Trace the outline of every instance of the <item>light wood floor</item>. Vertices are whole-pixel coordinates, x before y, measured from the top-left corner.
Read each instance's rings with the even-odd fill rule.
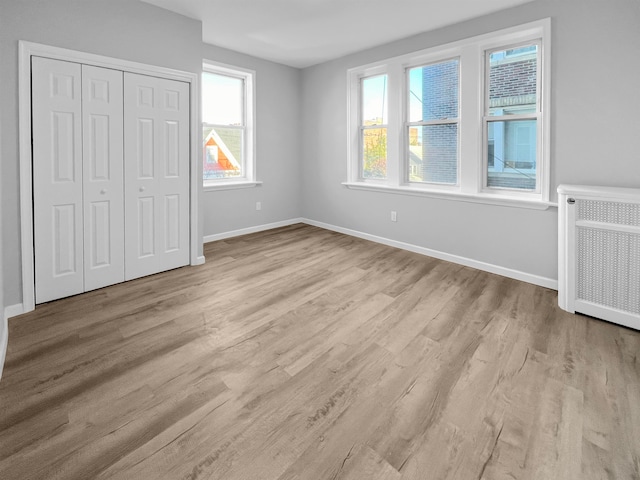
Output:
[[[206,266],[184,268],[41,306],[34,312],[10,320],[9,350],[0,389],[0,479],[76,479],[372,480],[421,479],[640,479],[640,332],[558,310],[554,291],[305,225],[297,225],[205,245]]]

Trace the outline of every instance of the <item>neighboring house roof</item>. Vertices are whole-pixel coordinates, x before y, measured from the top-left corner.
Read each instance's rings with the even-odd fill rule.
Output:
[[[237,128],[214,127],[216,132],[222,140],[231,153],[234,159],[242,159],[242,136],[243,132]]]
[[[237,135],[233,135],[236,131],[236,129],[229,129],[231,128],[203,126],[204,142],[203,142],[205,146],[211,143],[211,139],[215,143],[234,168],[239,170],[241,167],[234,153],[234,151],[239,155],[241,148],[240,140]]]
[[[205,126],[207,125],[203,126],[203,133],[204,143],[205,145],[213,128],[212,126]]]

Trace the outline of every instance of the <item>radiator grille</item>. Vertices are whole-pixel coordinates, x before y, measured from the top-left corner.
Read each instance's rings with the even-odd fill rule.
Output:
[[[635,329],[640,331],[640,188],[629,188],[577,185],[560,185],[558,189],[559,197],[559,235],[558,302],[561,308],[569,312],[580,313]]]
[[[577,268],[576,289],[576,298],[598,304],[636,314],[640,314],[640,235],[624,232],[596,228],[578,227],[576,233]],[[640,205],[633,205],[618,203],[590,201],[579,201],[578,213],[584,220],[588,220],[629,225],[640,225]]]
[[[623,225],[640,226],[640,204],[602,201],[588,200],[579,200],[576,202],[577,208],[577,220],[593,221],[614,224]]]

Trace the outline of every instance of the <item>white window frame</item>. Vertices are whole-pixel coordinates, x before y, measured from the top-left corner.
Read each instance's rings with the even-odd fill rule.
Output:
[[[548,170],[548,162],[543,161],[545,156],[543,140],[544,111],[542,99],[543,73],[542,51],[544,43],[542,36],[537,38],[529,38],[510,44],[493,42],[485,46],[483,54],[483,134],[482,191],[496,195],[502,195],[508,197],[515,195],[525,198],[537,199],[543,197],[543,189],[545,177]],[[509,121],[518,120],[536,120],[537,124],[536,135],[536,169],[527,170],[522,173],[536,173],[536,190],[519,190],[514,188],[494,187],[488,187],[488,126],[490,122]],[[489,63],[489,55],[494,52],[503,50],[514,49],[526,45],[538,45],[538,52],[536,68],[536,109],[534,113],[507,115],[489,115],[490,104],[489,99],[489,78],[490,74]],[[548,182],[546,200],[548,200]]]
[[[431,59],[425,62],[417,62],[404,66],[404,79],[406,91],[404,95],[405,107],[403,114],[404,123],[403,128],[403,149],[402,166],[403,170],[402,184],[405,185],[417,186],[419,189],[423,186],[444,191],[454,191],[460,186],[460,177],[459,173],[461,168],[460,143],[460,124],[461,116],[460,109],[461,99],[460,78],[461,60],[458,54],[444,58],[440,58],[436,60]],[[423,181],[424,182],[411,182],[409,172],[410,171],[409,130],[410,126],[417,126],[444,125],[447,124],[454,124],[458,126],[457,160],[456,170],[458,173],[457,181],[453,184]],[[410,98],[409,83],[410,85],[409,71],[414,68],[425,67],[447,62],[453,60],[458,60],[458,114],[456,118],[411,122],[409,109],[410,107]]]
[[[348,155],[347,180],[342,184],[350,188],[426,196],[473,202],[544,209],[556,204],[549,201],[550,193],[550,62],[551,22],[548,18],[533,22],[357,67],[348,70]],[[540,50],[538,58],[538,99],[537,172],[536,191],[490,188],[485,187],[486,181],[487,150],[484,118],[486,87],[485,58],[486,52],[529,43],[540,40]],[[408,123],[408,69],[452,59],[459,58],[458,185],[449,185],[409,181]],[[387,177],[386,181],[362,179],[360,172],[360,83],[362,78],[381,73],[388,74]]]
[[[256,178],[256,144],[255,113],[256,109],[255,92],[255,71],[208,60],[203,60],[203,73],[210,73],[242,79],[244,84],[243,127],[236,127],[244,130],[242,150],[243,151],[242,166],[243,175],[238,177],[214,179],[204,179],[203,173],[203,187],[205,191],[253,187],[262,183]],[[199,129],[202,131],[202,121]]]
[[[363,97],[362,84],[365,79],[380,76],[387,75],[387,102],[388,100],[389,92],[388,75],[386,69],[382,68],[375,68],[366,71],[363,75],[358,78],[357,95],[359,96],[357,118],[358,123],[357,136],[357,147],[358,149],[356,167],[357,168],[356,177],[362,182],[368,182],[374,184],[385,184],[389,176],[389,163],[387,157],[387,178],[383,179],[377,178],[364,179],[364,145],[363,141],[364,135],[364,131],[368,129],[387,128],[387,153],[389,150],[389,111],[387,117],[387,122],[379,125],[367,126],[364,125],[363,111],[362,107],[363,101]]]

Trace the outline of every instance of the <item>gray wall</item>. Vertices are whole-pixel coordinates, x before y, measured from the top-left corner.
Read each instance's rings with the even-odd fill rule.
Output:
[[[216,47],[202,44],[202,28],[199,22],[141,2],[128,0],[23,0],[19,2],[0,0],[0,53],[4,66],[0,73],[0,80],[3,86],[0,92],[0,128],[4,139],[1,150],[3,160],[2,167],[4,242],[4,292],[7,306],[21,303],[21,259],[17,254],[20,244],[18,130],[18,40],[24,40],[192,72],[200,72],[203,58],[256,70],[257,106],[256,110],[258,178],[264,185],[255,188],[202,193],[200,232],[209,235],[300,217],[300,138],[300,71],[295,69]],[[256,201],[262,201],[262,211],[255,211]]]
[[[201,71],[202,28],[199,22],[141,2],[128,0],[0,0],[0,57],[3,65],[0,71],[0,106],[0,128],[2,132],[1,159],[3,246],[5,305],[21,304],[21,260],[18,253],[20,244],[18,130],[18,40],[24,40],[197,73]]]
[[[552,17],[552,138],[551,151],[553,200],[557,185],[561,183],[640,187],[640,123],[637,111],[640,106],[640,4],[637,0],[587,1],[552,0],[538,1],[435,31],[422,34],[305,69],[302,73],[302,93],[304,164],[302,179],[303,215],[307,218],[548,278],[557,279],[557,208],[540,211],[384,193],[348,190],[339,183],[346,180],[347,144],[347,68],[548,17]],[[398,211],[398,223],[390,222],[390,210]]]
[[[261,186],[233,190],[207,191],[203,192],[204,232],[206,236],[287,220],[301,216],[300,198],[301,194],[299,179],[301,174],[300,107],[300,70],[213,46],[204,44],[202,58],[254,70],[256,74],[256,147],[257,179],[263,182]],[[256,204],[260,200],[263,210],[256,211]]]
[[[552,184],[575,183],[640,187],[640,121],[635,112],[640,104],[640,28],[640,3],[636,0],[540,1],[399,41],[300,71],[213,46],[201,44],[201,23],[135,0],[0,0],[0,106],[0,159],[2,271],[4,279],[4,306],[20,303],[19,213],[18,108],[18,39],[199,73],[203,58],[257,70],[257,177],[265,183],[257,188],[203,193],[201,229],[205,236],[281,221],[300,216],[549,278],[557,278],[557,210],[538,211],[392,194],[348,190],[340,184],[346,179],[347,68],[547,17],[552,17]],[[398,223],[389,222],[389,211],[398,211]],[[264,209],[255,212],[255,201],[261,201]]]

